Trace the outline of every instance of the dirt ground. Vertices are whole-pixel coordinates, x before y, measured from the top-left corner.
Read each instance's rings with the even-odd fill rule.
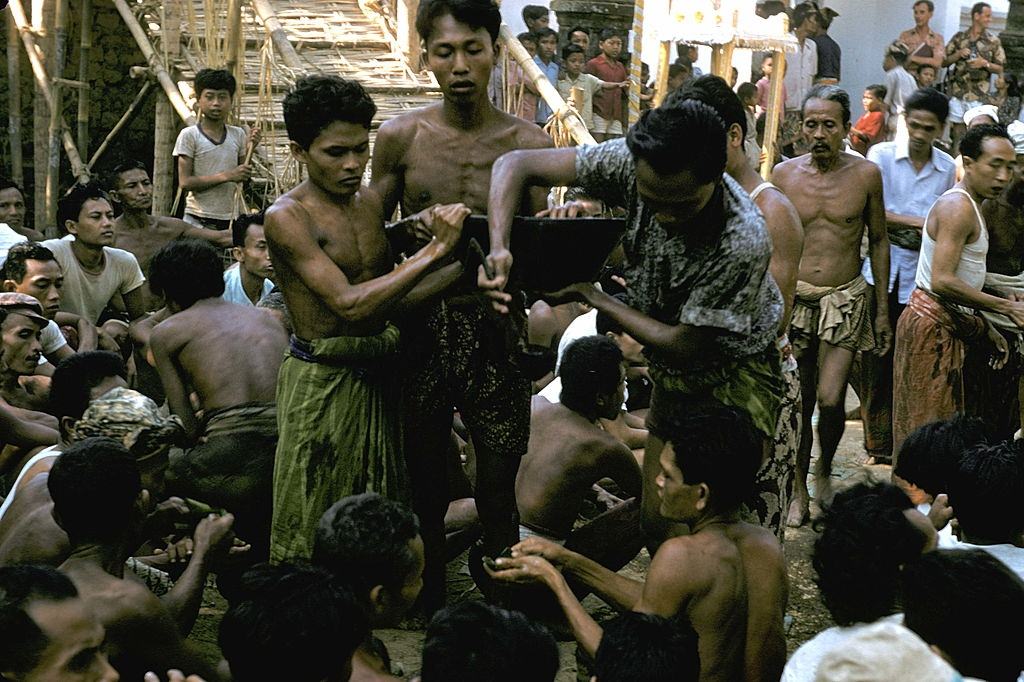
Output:
[[[806,640],[833,624],[818,595],[810,560],[815,534],[809,525],[800,529],[787,529],[785,547],[790,583],[790,593],[787,614],[791,619],[787,637],[790,654]],[[863,477],[889,478],[889,466],[864,466],[865,457],[862,445],[862,424],[858,421],[849,421],[833,467],[834,482]],[[375,632],[387,646],[394,662],[407,679],[418,672],[420,655],[424,633],[422,629],[394,629]],[[216,642],[216,629],[226,605],[212,586],[208,586],[198,620],[190,638],[213,660],[219,658]],[[449,602],[482,598],[470,577],[463,558],[449,564],[448,581]],[[559,642],[561,661],[557,682],[571,682],[577,680],[578,668],[575,643]],[[621,572],[637,579],[643,579],[650,561],[645,550]],[[600,620],[612,617],[614,612],[592,595],[583,604]]]

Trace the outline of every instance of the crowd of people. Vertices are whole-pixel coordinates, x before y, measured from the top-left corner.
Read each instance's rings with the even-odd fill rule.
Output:
[[[853,125],[838,45],[826,33],[837,12],[805,2],[791,12],[801,50],[786,70],[782,158],[766,182],[759,174],[758,116],[770,105],[771,59],[755,84],[698,73],[695,47],[682,45],[664,101],[627,126],[621,35],[576,30],[561,51],[543,6],[523,10],[540,69],[575,101],[599,145],[556,147],[542,127],[553,113],[540,101],[524,116],[526,93],[492,85],[515,75],[496,70],[501,14],[493,0],[422,0],[415,24],[443,99],[385,122],[369,145],[376,104],[360,83],[328,75],[302,75],[281,102],[290,146],[307,177],[259,213],[237,216],[237,198],[260,134],[229,123],[237,85],[228,71],[203,68],[194,78],[199,121],[181,131],[175,148],[185,216],[156,216],[146,164],[127,155],[100,180],[75,185],[59,200],[58,226],[28,225],[22,187],[0,183],[0,678],[7,680],[385,680],[403,677],[375,632],[416,616],[428,618],[418,680],[553,680],[561,665],[553,632],[576,639],[581,663],[600,681],[1017,680],[1024,666],[1010,623],[1024,605],[1024,518],[1013,506],[1024,490],[1024,447],[1020,442],[1024,295],[1024,123],[1004,127],[988,78],[1003,71],[1002,49],[985,27],[992,8],[975,5],[972,27],[947,44],[929,29],[930,1],[913,4],[916,25],[886,52],[887,81],[864,92],[864,116]],[[812,562],[821,599],[835,623],[787,656],[785,530],[814,520]],[[516,235],[541,234],[576,273],[581,229],[614,231],[616,246],[588,282],[541,270]],[[834,491],[832,465],[847,422],[847,386],[860,396],[866,454],[893,468]],[[214,659],[189,637],[212,579],[226,603]],[[449,599],[446,564],[468,552],[468,569],[483,599]],[[581,603],[591,593],[620,613],[600,623]],[[618,572],[646,548],[651,561],[640,581]],[[571,188],[561,206],[548,200],[551,187]],[[948,66],[943,93],[931,83]],[[820,454],[810,471],[815,430]]]

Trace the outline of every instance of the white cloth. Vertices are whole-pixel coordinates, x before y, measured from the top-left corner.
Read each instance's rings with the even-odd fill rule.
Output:
[[[937,539],[938,548],[943,549],[953,548],[961,543],[953,532],[951,523],[947,523],[944,528],[937,532],[938,540]],[[930,513],[931,507],[930,503],[917,504],[917,510],[926,516]]]
[[[938,149],[933,148],[930,162],[924,165],[920,172],[916,170],[909,154],[908,142],[904,140],[876,144],[868,151],[867,158],[879,167],[883,181],[885,208],[888,212],[925,218],[934,201],[955,184],[956,163],[950,155]],[[919,251],[890,244],[890,269],[888,291],[892,292],[898,285],[898,301],[905,305],[916,285]],[[861,272],[869,284],[874,285],[870,258],[866,258]]]
[[[968,286],[978,291],[982,290],[985,280],[987,255],[989,244],[989,239],[984,219],[977,204],[966,190],[954,188],[943,194],[960,193],[967,197],[973,207],[980,229],[979,237],[973,242],[965,244],[962,250],[955,275]],[[936,243],[928,233],[926,215],[926,223],[922,233],[922,245],[916,278],[916,285],[931,294],[932,261]]]
[[[597,335],[596,323],[598,311],[594,309],[575,318],[566,329],[559,341],[557,352],[555,372],[557,376],[537,394],[554,404],[559,404],[562,387],[561,379],[558,375],[563,355],[565,351],[572,342],[580,338]],[[625,410],[629,395],[627,386],[624,395],[622,409]]]
[[[0,266],[2,266],[6,260],[9,249],[16,244],[21,242],[28,241],[26,237],[16,232],[5,223],[0,223]]]
[[[848,627],[834,626],[821,632],[798,648],[787,662],[781,677],[781,682],[814,682],[820,662],[831,651],[845,647],[849,640],[871,627],[874,623],[859,623]],[[902,614],[895,614],[879,620],[878,623],[884,622],[900,624],[903,618]]]
[[[59,456],[60,452],[57,445],[52,445],[37,453],[23,466],[10,490],[10,494],[5,498],[0,506],[0,520],[2,520],[6,512],[13,502],[20,484],[26,473],[36,464],[43,459],[49,457],[55,457]]]
[[[938,655],[917,634],[900,624],[884,622],[879,622],[867,626],[847,640],[844,646],[833,650],[823,657],[815,676],[815,682],[902,682],[906,680],[927,680],[931,682],[960,682],[962,678],[957,671]]]
[[[179,133],[173,152],[174,157],[185,156],[193,159],[193,176],[209,176],[235,168],[245,156],[247,140],[245,130],[238,126],[226,125],[225,139],[219,143],[214,141],[199,129],[197,124],[185,128]],[[234,201],[236,182],[226,182],[198,192],[188,192],[186,200],[186,212],[201,217],[224,220],[231,220],[234,216]]]
[[[812,87],[818,64],[817,47],[814,41],[806,38],[803,45],[796,54],[786,54],[786,69],[784,77],[784,83],[786,95],[786,110],[801,110],[804,99]]]
[[[227,269],[223,275],[225,290],[222,298],[227,301],[238,304],[252,306],[254,305],[245,292],[241,280],[241,266],[236,263]],[[260,300],[267,296],[274,288],[273,282],[268,279],[264,279],[262,292],[260,296]]]
[[[884,102],[888,107],[891,115],[899,116],[905,112],[905,101],[919,88],[915,79],[904,67],[897,65],[885,74],[884,82],[887,92]]]
[[[64,283],[61,294],[61,310],[80,315],[95,325],[115,294],[127,294],[142,286],[145,280],[135,256],[128,251],[110,247],[103,247],[105,262],[103,270],[98,276],[83,271],[72,249],[72,242],[59,239],[53,239],[42,242],[54,255],[61,266],[64,278]]]
[[[41,331],[40,341],[44,358],[40,358],[40,364],[44,364],[49,356],[67,345],[67,341],[54,320],[49,320],[47,325]]]
[[[1012,571],[1024,580],[1024,549],[1010,544],[981,545],[977,545],[965,542],[960,542],[951,549],[978,549],[986,551],[1004,564]]]

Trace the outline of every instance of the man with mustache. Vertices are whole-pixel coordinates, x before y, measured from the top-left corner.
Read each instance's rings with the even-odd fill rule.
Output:
[[[802,133],[811,152],[778,165],[772,181],[787,194],[802,219],[805,235],[790,336],[799,366],[802,400],[802,435],[797,460],[797,483],[788,524],[801,525],[808,515],[809,495],[806,484],[813,438],[811,419],[816,402],[820,412],[818,430],[821,457],[815,472],[816,497],[821,501],[829,499],[831,463],[845,427],[845,390],[856,352],[860,351],[886,352],[891,342],[887,292],[883,286],[874,290],[875,305],[871,303],[872,290],[861,274],[860,244],[866,227],[875,282],[889,281],[889,242],[887,237],[881,173],[875,164],[842,152],[842,141],[851,128],[849,94],[834,85],[813,87],[802,104]]]

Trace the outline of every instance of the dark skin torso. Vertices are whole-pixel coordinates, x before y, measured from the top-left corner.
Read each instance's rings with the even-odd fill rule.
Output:
[[[989,249],[986,262],[988,272],[1010,275],[1018,275],[1024,272],[1024,182],[1017,181],[1005,190],[999,198],[986,200],[981,208],[989,235]]]
[[[640,470],[630,450],[591,421],[561,404],[553,404],[536,396],[532,403],[531,434],[527,455],[523,458],[516,481],[516,499],[521,519],[528,524],[551,532],[559,537],[566,537],[571,532],[585,496],[594,484],[604,478],[611,478],[630,496],[639,496],[641,486]]]
[[[52,515],[53,505],[47,487],[48,471],[56,458],[47,458],[33,468],[42,470],[39,474],[21,484],[14,500],[0,522],[0,565],[10,565],[24,563],[57,566],[66,558],[70,549],[66,535],[54,521]]]

